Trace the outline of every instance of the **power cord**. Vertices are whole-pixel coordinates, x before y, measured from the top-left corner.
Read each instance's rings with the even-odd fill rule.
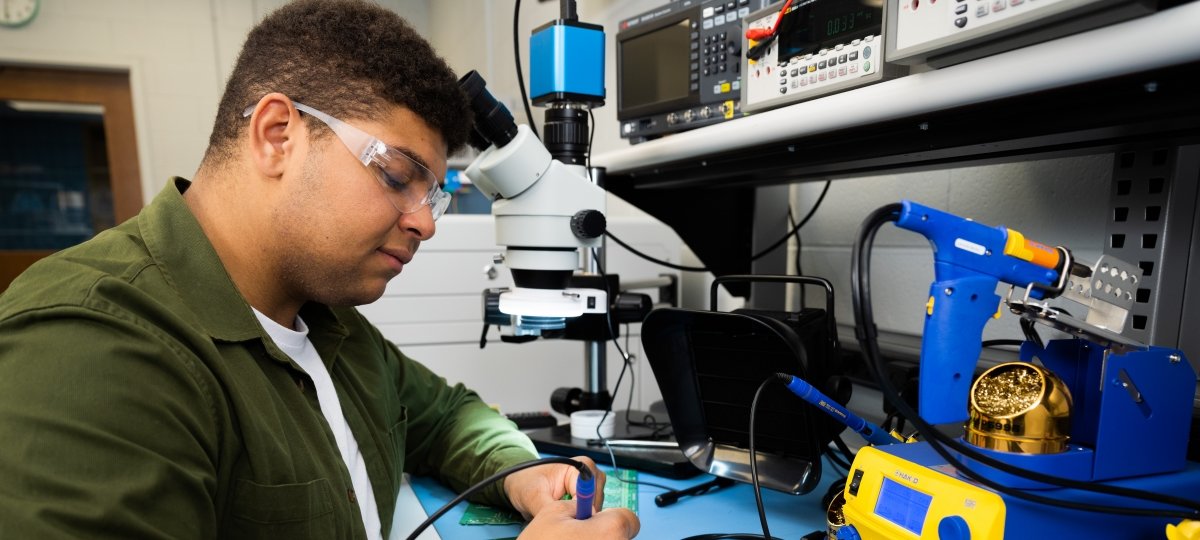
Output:
[[[774,373],[763,381],[757,389],[751,402],[748,434],[752,484],[754,492],[756,505],[762,529],[762,538],[771,538],[761,494],[761,487],[758,473],[756,444],[755,440],[757,407],[763,391],[771,382],[779,382],[787,386],[794,380],[793,376],[783,373]],[[830,455],[826,448],[821,448],[816,441],[816,437],[811,437],[814,444],[814,465],[812,474],[816,476],[813,483],[819,483],[822,473],[820,462],[822,457]],[[804,413],[806,431],[815,435],[814,423],[810,415],[812,411],[806,407]]]
[[[1043,348],[1044,344],[1032,321],[1024,318],[1021,318],[1019,322],[1020,327],[1026,340],[1035,343],[1039,348]]]
[[[601,434],[600,427],[612,412],[612,405],[618,392],[624,376],[627,371],[633,376],[630,358],[618,341],[611,317],[611,310],[606,310],[606,319],[609,336],[622,358],[623,364],[612,393],[614,399],[610,400],[604,414],[596,427],[597,440],[603,443],[609,454],[615,477],[620,482],[654,487],[670,491],[675,489],[668,486],[644,481],[631,481],[620,477],[619,470],[615,456],[608,439]],[[591,248],[594,261],[601,276],[607,283],[606,274],[603,265],[600,261],[598,248]],[[633,390],[631,386],[629,402],[631,403]]]
[[[591,167],[592,150],[595,132],[596,124],[593,110],[589,106],[588,113],[591,125],[586,153],[586,166],[589,170]]]
[[[641,421],[634,420],[629,416],[632,409],[632,399],[637,387],[636,382],[636,370],[630,369],[629,373],[631,381],[627,401],[627,405],[625,415],[625,421],[627,425],[645,428],[653,430],[643,438],[654,440],[664,435],[662,432],[671,427],[670,422],[659,422],[653,414],[648,413],[643,416]],[[629,331],[627,323],[625,334],[626,340],[625,349],[629,349]],[[632,356],[628,366],[632,369]],[[616,394],[614,389],[614,399]]]
[[[831,185],[831,180],[827,180],[826,184],[814,205],[802,220],[795,225],[789,232],[763,250],[751,257],[750,261],[755,261],[765,256],[784,244],[794,235],[798,235],[798,231],[810,220],[821,205]],[[711,270],[706,267],[696,267],[677,265],[648,255],[634,248],[607,230],[605,235],[636,256],[653,263],[669,268],[682,271],[701,272],[707,272]],[[789,205],[789,214],[791,210]]]
[[[795,275],[803,275],[801,254],[802,250],[802,239],[798,229],[793,229],[794,236],[796,241],[796,250],[794,259]],[[804,308],[806,300],[806,291],[804,286],[799,286],[799,303],[800,309]],[[791,206],[789,205],[787,216],[788,223],[790,227],[794,227],[795,222]]]
[[[1025,341],[1014,339],[995,339],[993,340],[986,340],[981,343],[982,347],[987,348],[991,348],[1009,346],[1015,346],[1020,347]]]
[[[434,522],[459,503],[497,481],[517,472],[540,465],[551,464],[565,464],[575,467],[579,472],[581,481],[588,481],[594,478],[592,471],[584,464],[578,461],[563,457],[549,457],[525,462],[499,472],[477,483],[461,493],[432,514],[412,531],[406,540],[414,540]],[[581,502],[586,502],[583,498],[579,498]]]
[[[811,209],[805,216],[793,229],[766,248],[751,257],[750,261],[755,261],[765,256],[784,244],[806,224],[814,216],[815,212],[819,209],[827,194],[832,182],[831,180],[827,180],[824,188]]]
[[[513,20],[513,49],[518,85],[520,91],[525,112],[527,116],[528,124],[535,137],[540,138],[533,118],[528,96],[525,86],[520,57],[519,17],[521,0],[515,0]]]
[[[707,272],[710,270],[706,267],[695,267],[679,265],[658,259],[642,252],[631,246],[610,232],[606,230],[604,235],[623,247],[632,254],[650,262],[669,268],[682,271],[699,272]]]
[[[877,339],[878,333],[874,323],[870,292],[870,250],[877,232],[884,224],[898,220],[901,208],[898,203],[875,210],[864,222],[852,250],[851,272],[852,302],[857,323],[856,332],[863,353],[874,372],[886,400],[915,426],[922,437],[946,462],[965,475],[997,492],[1035,503],[1090,512],[1194,520],[1200,518],[1200,502],[1133,489],[1062,478],[1023,469],[985,455],[939,431],[925,421],[900,396],[887,377],[883,376],[884,366]],[[1051,485],[1143,500],[1188,509],[1184,510],[1132,508],[1065,501],[1039,495],[1002,485],[978,473],[953,456],[947,448],[984,465],[1016,476]]]
[[[825,457],[835,466],[848,473],[854,458],[853,454],[850,454],[848,448],[844,448],[847,459],[845,459],[831,448],[826,448],[825,453]],[[843,448],[846,444],[842,441],[841,442],[840,436],[834,436],[835,440],[840,441]],[[839,447],[839,452],[844,449]]]
[[[761,489],[758,472],[755,439],[755,424],[757,408],[762,392],[770,383],[778,381],[786,384],[787,380],[781,374],[774,374],[762,382],[757,389],[751,403],[749,426],[749,449],[753,490],[759,518],[762,529],[762,538],[773,538],[770,534],[764,507],[762,502]]]

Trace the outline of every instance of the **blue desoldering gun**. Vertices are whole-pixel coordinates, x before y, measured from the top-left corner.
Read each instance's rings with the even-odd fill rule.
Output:
[[[1070,253],[1062,247],[1053,248],[1027,239],[1019,232],[1002,226],[991,227],[909,201],[902,201],[897,226],[922,234],[932,243],[935,256],[935,279],[931,286],[927,303],[920,362],[919,399],[920,416],[932,424],[962,422],[968,419],[968,396],[974,368],[982,349],[981,340],[984,326],[989,319],[1000,316],[1001,299],[995,292],[999,282],[1027,288],[1030,297],[1038,299],[1060,295],[1062,286],[1058,278],[1069,273]]]

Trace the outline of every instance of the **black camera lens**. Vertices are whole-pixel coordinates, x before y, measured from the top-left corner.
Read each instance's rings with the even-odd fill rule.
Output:
[[[472,70],[459,80],[460,87],[467,95],[475,120],[474,128],[478,137],[471,137],[470,144],[480,150],[487,149],[486,141],[499,147],[503,147],[515,137],[518,131],[511,112],[502,104],[498,102],[486,88],[486,82],[477,71]]]
[[[589,130],[588,113],[586,109],[569,107],[551,107],[545,111],[544,136],[545,146],[552,156],[566,164],[581,165],[585,163],[588,147]]]

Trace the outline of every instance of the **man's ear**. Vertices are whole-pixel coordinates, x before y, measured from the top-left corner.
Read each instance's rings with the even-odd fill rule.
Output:
[[[263,176],[270,178],[278,178],[282,177],[290,162],[296,160],[298,151],[307,139],[307,130],[291,100],[286,95],[279,93],[271,93],[266,95],[253,107],[248,126],[246,143],[249,157],[252,164]]]

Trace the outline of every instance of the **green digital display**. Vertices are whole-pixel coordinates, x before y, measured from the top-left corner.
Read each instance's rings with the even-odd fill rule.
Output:
[[[780,22],[779,35],[779,59],[786,59],[799,55],[808,54],[862,37],[879,34],[881,29],[882,11],[880,7],[862,0],[811,0],[792,6]]]

